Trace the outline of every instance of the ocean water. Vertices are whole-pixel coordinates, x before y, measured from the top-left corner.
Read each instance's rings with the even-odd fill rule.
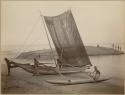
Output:
[[[125,62],[124,64],[125,60],[125,55],[109,55],[107,56],[94,56],[90,57],[91,63],[96,66],[97,66],[101,73],[104,75],[111,77],[115,77],[121,79],[125,78],[124,77],[124,72],[123,74],[124,70],[124,66]]]

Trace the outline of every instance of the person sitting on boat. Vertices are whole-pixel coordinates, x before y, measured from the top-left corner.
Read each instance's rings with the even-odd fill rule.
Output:
[[[94,67],[92,66],[91,68],[86,70],[86,71],[90,77],[92,77],[96,82],[98,80],[100,76],[100,72],[95,65]]]
[[[35,76],[39,75],[38,66],[39,63],[35,57],[34,59],[34,71],[33,75]]]
[[[48,67],[50,66],[46,66],[45,63],[40,63],[35,57],[34,60],[34,65],[38,67],[39,66],[44,67]]]
[[[34,58],[34,65],[38,67],[39,62],[38,62],[36,58]]]
[[[62,68],[62,64],[63,62],[59,59],[57,59],[57,63],[59,66],[59,68]]]
[[[94,73],[93,71],[94,75],[93,78],[96,82],[98,80],[100,76],[100,72],[97,68],[97,66],[94,66]]]

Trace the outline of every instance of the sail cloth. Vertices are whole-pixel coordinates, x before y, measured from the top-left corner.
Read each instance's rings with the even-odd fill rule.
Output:
[[[91,65],[91,63],[87,54],[84,46],[79,33],[74,19],[72,14],[70,10],[67,11],[57,16],[51,16],[53,17],[48,16],[44,16],[45,21],[49,32],[53,41],[57,52],[59,57],[59,59],[63,61],[63,64],[68,64],[74,66],[82,66]]]

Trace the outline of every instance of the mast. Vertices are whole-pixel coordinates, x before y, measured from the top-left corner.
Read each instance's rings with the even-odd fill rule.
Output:
[[[63,77],[64,77],[60,72],[58,63],[56,63],[56,60],[54,56],[51,44],[49,38],[47,31],[46,25],[45,25],[44,21],[44,17],[41,13],[40,15],[41,17],[44,25],[46,36],[47,34],[47,37],[51,51],[55,64],[57,68],[58,69],[56,69],[59,75]]]
[[[44,16],[40,14],[41,17],[44,25],[45,31],[49,44],[51,51],[52,56],[57,67],[57,65],[56,60],[54,56],[51,44],[49,38],[46,27],[44,21]]]

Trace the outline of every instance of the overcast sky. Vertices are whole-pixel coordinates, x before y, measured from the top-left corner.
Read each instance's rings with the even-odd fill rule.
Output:
[[[2,48],[4,48],[9,45],[13,46],[14,45],[30,45],[28,44],[36,45],[40,44],[44,45],[48,45],[48,42],[45,34],[45,30],[43,26],[43,23],[40,16],[40,10],[42,14],[42,15],[49,16],[53,16],[58,15],[67,10],[71,8],[74,17],[80,34],[84,43],[86,44],[89,43],[117,43],[124,43],[125,31],[125,22],[124,24],[125,18],[124,20],[125,14],[125,4],[121,1],[57,1],[29,1],[2,1],[2,9],[1,13],[2,13],[1,17],[2,21],[1,28],[2,28],[1,39]]]

